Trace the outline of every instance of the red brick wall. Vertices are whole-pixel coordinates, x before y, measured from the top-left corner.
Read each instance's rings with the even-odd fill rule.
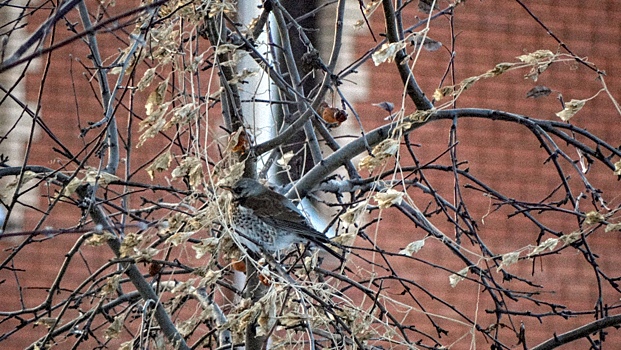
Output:
[[[496,189],[525,200],[539,200],[558,183],[550,166],[543,164],[547,155],[539,148],[535,138],[523,127],[504,122],[463,119],[459,121],[459,158],[469,161],[471,171]],[[471,0],[456,9],[455,25],[456,41],[456,81],[486,72],[499,62],[514,62],[516,56],[541,49],[563,52],[555,41],[514,2],[482,1]],[[607,73],[606,82],[614,96],[621,96],[621,69],[619,65],[621,42],[621,7],[613,0],[591,2],[571,1],[525,1],[533,12],[578,55],[586,57]],[[513,71],[499,77],[480,81],[457,101],[457,107],[494,108],[523,114],[536,118],[558,120],[554,113],[562,109],[554,94],[540,99],[525,99],[526,92],[536,84],[545,85],[563,94],[565,100],[586,98],[596,93],[601,87],[592,71],[574,62],[555,63],[536,83],[522,78],[526,71]],[[41,117],[56,136],[76,154],[101,130],[92,131],[85,141],[78,139],[77,127],[102,118],[100,104],[93,96],[91,85],[97,91],[96,83],[86,79],[77,58],[89,66],[84,45],[70,45],[55,51],[43,95]],[[592,270],[576,252],[569,250],[534,264],[528,261],[509,267],[508,271],[556,288],[554,295],[546,288],[536,298],[569,305],[574,309],[591,310],[596,297],[596,287],[582,280]],[[490,208],[490,200],[475,191],[464,190],[470,210],[480,226],[482,236],[494,252],[501,254],[535,243],[537,229],[522,218],[506,219],[510,211],[504,210],[485,217]],[[401,258],[392,259],[397,272],[406,276],[449,303],[464,305],[462,310],[472,316],[477,307],[482,310],[492,305],[478,304],[476,285],[463,283],[454,288],[448,286],[449,272]],[[30,272],[19,276],[21,284],[36,287],[49,286],[63,257],[77,236],[68,235],[29,246],[26,258],[15,265]],[[369,104],[389,100],[399,107],[402,93],[394,65],[384,64],[376,68],[369,61],[369,101],[355,105],[366,128],[371,129],[382,124],[384,113]],[[619,115],[606,95],[602,93],[587,104],[572,121],[615,145],[621,131],[618,127]],[[409,242],[424,238],[422,230],[410,227],[393,208],[381,213],[384,219],[378,229],[373,225],[366,233],[375,236],[383,249],[396,252]],[[437,156],[447,148],[450,123],[434,122],[413,132],[410,140],[423,146],[417,149],[417,155],[424,162]],[[423,52],[414,70],[419,83],[428,96],[432,95],[447,67],[448,52],[443,48],[435,52]],[[561,333],[585,322],[553,318],[541,325],[526,318],[515,317],[514,322],[525,321],[530,347],[550,337],[553,332]],[[602,257],[601,269],[613,277],[617,275],[619,236],[600,233],[591,240],[591,248]],[[56,166],[54,160],[62,158],[50,151],[56,145],[41,133],[33,146],[29,163]],[[463,267],[442,249],[439,242],[429,241],[417,257],[457,270]],[[43,226],[64,227],[75,224],[81,213],[74,206],[64,205],[55,210]],[[470,348],[469,327],[437,318],[442,327],[450,329],[447,344],[464,336],[453,348],[458,349]],[[597,168],[592,178],[595,184],[610,192],[608,199],[614,204],[618,202],[618,184],[608,169]],[[461,319],[420,290],[412,289],[428,311],[453,319]],[[447,19],[442,18],[432,23],[429,36],[447,45],[451,42]],[[450,199],[453,182],[450,174],[439,173],[429,177],[441,194]],[[113,39],[106,35],[108,42],[102,42],[102,57],[112,57],[127,38]],[[150,143],[139,152],[133,152],[135,164],[141,164],[159,150],[157,143]],[[85,250],[89,259],[96,257],[95,267],[112,257],[106,248]],[[8,280],[0,288],[0,294],[16,295],[14,276],[3,271],[0,278]],[[6,343],[7,348],[22,347],[45,329],[39,328],[25,340],[16,336]],[[411,317],[418,328],[433,334],[423,314],[412,313]],[[39,71],[30,76],[29,100],[36,101]],[[360,54],[373,46],[368,35],[358,35]],[[548,222],[566,233],[574,228],[553,217]],[[379,11],[371,20],[376,33],[384,31]],[[424,208],[430,198],[413,192],[414,202]],[[24,293],[33,295],[31,300],[40,300],[45,290],[28,289]],[[608,291],[604,297],[607,304],[617,303],[619,294]],[[486,326],[495,321],[480,310],[479,325]],[[410,6],[403,16],[409,19],[423,15]],[[490,345],[475,331],[477,348],[486,348]],[[433,222],[452,238],[451,227],[445,222]],[[610,329],[610,344],[620,343],[618,331]],[[127,128],[127,111],[119,114],[119,127]],[[6,248],[17,241],[0,240],[1,247]],[[35,217],[24,223],[27,230],[35,225]],[[13,298],[7,299],[5,309],[14,308]],[[406,113],[413,111],[413,105],[406,100]],[[74,90],[80,96],[77,108],[73,96]],[[390,292],[399,293],[402,288],[395,284]],[[547,312],[546,307],[524,311]],[[516,339],[505,339],[506,344],[514,344]],[[142,107],[145,101],[138,99],[135,104]],[[587,347],[583,340],[574,347]],[[123,11],[120,2],[113,11]],[[10,253],[4,250],[0,257],[4,259]],[[145,179],[142,170],[136,179]],[[75,13],[68,17],[76,22]],[[440,162],[449,164],[445,156]],[[464,250],[473,248],[464,243]],[[58,37],[66,35],[59,30]]]
[[[558,176],[550,164],[544,164],[547,157],[534,135],[523,126],[503,122],[464,118],[458,121],[458,160],[467,161],[470,172],[510,198],[532,201],[540,201],[559,184]],[[516,2],[469,1],[455,10],[455,56],[456,83],[467,77],[480,75],[501,62],[517,62],[516,57],[540,49],[565,52]],[[513,71],[492,79],[480,80],[457,101],[457,107],[473,107],[499,109],[545,120],[560,120],[553,114],[563,109],[556,98],[559,91],[565,100],[584,99],[596,94],[601,85],[593,71],[573,61],[554,64],[534,82],[523,77],[529,70]],[[621,51],[621,7],[614,1],[587,3],[579,1],[525,1],[531,10],[576,54],[588,60],[607,73],[606,84],[617,99],[621,90],[619,58]],[[508,268],[509,272],[545,286],[534,298],[564,305],[573,310],[592,310],[597,297],[597,287],[593,282],[592,268],[579,253],[572,249],[536,262],[524,261]],[[539,231],[532,223],[520,216],[507,219],[512,210],[506,209],[490,214],[492,201],[479,192],[462,188],[468,208],[479,226],[481,237],[495,254],[503,254],[535,243]],[[405,259],[394,259],[393,263],[399,271],[447,302],[460,305],[459,309],[472,316],[478,307],[479,324],[485,328],[496,321],[482,310],[492,308],[476,285],[463,283],[452,289],[448,284],[449,272]],[[368,61],[369,82],[369,100],[355,106],[369,128],[381,125],[384,112],[369,104],[387,100],[400,106],[402,91],[396,82],[400,80],[393,64],[384,64],[376,68]],[[601,93],[584,107],[571,121],[614,145],[618,144],[620,115],[606,94]],[[390,209],[382,214],[383,220],[377,231],[377,242],[385,250],[396,252],[408,243],[425,237],[423,230],[411,226],[396,210]],[[410,141],[423,146],[414,150],[423,164],[436,157],[448,148],[450,122],[442,121],[428,124],[411,133]],[[423,51],[414,69],[417,81],[430,98],[447,68],[450,53],[443,48],[434,52]],[[524,320],[529,347],[594,319],[590,318],[564,320],[560,317],[544,318],[542,324],[533,319],[518,316],[511,319],[517,324]],[[600,268],[610,276],[618,276],[618,256],[615,252],[621,244],[619,235],[599,231],[589,239],[590,248],[601,257]],[[618,184],[610,169],[599,166],[590,171],[589,180],[607,193],[605,199],[614,205],[619,202]],[[457,270],[464,267],[437,242],[429,241],[415,257]],[[437,319],[439,323],[451,330],[444,345],[457,341],[455,349],[471,348],[470,328],[453,322]],[[427,178],[443,197],[452,201],[453,174],[426,171]],[[451,42],[448,19],[440,18],[432,23],[428,35],[448,46]],[[460,320],[456,315],[418,290],[420,300],[429,312]],[[542,221],[567,234],[574,231],[577,224],[555,214]],[[555,91],[550,96],[537,99],[526,98],[526,92],[536,85],[546,85]],[[423,209],[432,199],[418,191],[410,191],[414,204]],[[435,334],[421,313],[410,316],[418,328]],[[619,294],[605,285],[604,304],[617,304]],[[368,35],[360,34],[358,51],[362,54],[373,46]],[[454,239],[452,225],[437,219],[434,224]],[[406,23],[414,23],[413,16],[423,16],[413,7],[402,15]],[[375,33],[383,31],[383,19],[376,13],[372,22]],[[475,331],[473,344],[480,348],[488,348],[489,344]],[[523,311],[546,313],[551,309],[530,304]],[[612,345],[620,342],[618,330],[610,329],[608,340]],[[532,291],[515,281],[502,285]],[[569,347],[574,348],[589,347],[582,339]],[[560,147],[575,159],[575,152],[561,143]],[[406,114],[414,111],[413,104],[406,99]],[[505,345],[516,345],[517,338],[505,338]],[[464,251],[481,251],[464,242]],[[571,184],[578,187],[581,181],[573,174]],[[438,163],[451,164],[445,155]],[[591,207],[584,200],[582,210]],[[502,282],[502,276],[498,274],[493,277]],[[517,307],[512,301],[507,301],[511,308]],[[472,182],[462,178],[461,185]],[[394,293],[398,294],[403,288],[396,287]],[[443,85],[452,85],[449,78]]]

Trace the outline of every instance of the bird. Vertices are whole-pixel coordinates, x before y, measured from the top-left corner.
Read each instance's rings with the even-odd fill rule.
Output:
[[[264,250],[270,253],[278,253],[288,250],[293,244],[312,242],[341,260],[341,256],[325,244],[332,243],[325,235],[314,228],[293,202],[281,194],[268,188],[255,179],[249,178],[241,178],[231,186],[219,186],[233,193],[233,202],[229,212],[232,225],[239,234],[241,243],[252,252],[259,253]]]

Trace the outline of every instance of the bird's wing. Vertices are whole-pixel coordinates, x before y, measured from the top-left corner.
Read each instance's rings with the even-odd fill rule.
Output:
[[[292,202],[282,195],[265,196],[265,199],[255,197],[246,199],[240,204],[245,207],[252,210],[255,215],[264,222],[270,225],[292,231],[312,241],[317,241],[326,243],[329,242],[328,238],[323,234],[315,229],[310,225],[305,217]]]
[[[275,192],[268,196],[257,196],[250,198],[244,198],[239,204],[251,210],[261,220],[269,225],[291,231],[319,246],[339,260],[344,261],[344,256],[338,253],[328,245],[332,243],[324,234],[314,229],[296,206],[289,200],[283,196]]]

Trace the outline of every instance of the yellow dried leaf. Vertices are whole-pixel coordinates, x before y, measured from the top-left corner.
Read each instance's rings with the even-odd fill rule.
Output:
[[[61,195],[69,197],[77,190],[77,188],[83,184],[83,179],[80,179],[76,177],[74,177],[64,188]]]
[[[408,244],[403,250],[399,251],[399,254],[408,256],[412,256],[412,254],[417,253],[423,247],[425,243],[425,239],[420,239],[422,240],[415,241]]]
[[[154,111],[139,123],[139,131],[143,131],[143,130],[156,124],[162,124],[162,118],[165,114],[172,102],[167,102],[158,106],[158,109]]]
[[[127,341],[123,343],[120,345],[118,350],[130,350],[134,349],[134,339]]]
[[[566,245],[568,245],[582,238],[582,235],[580,231],[575,231],[569,234],[563,235],[558,239],[561,241]]]
[[[603,222],[605,219],[604,215],[596,211],[591,211],[586,214],[585,223],[588,224],[597,224]]]
[[[105,338],[109,340],[110,339],[114,339],[118,338],[118,337],[121,332],[123,325],[124,319],[125,319],[124,315],[119,315],[114,318],[114,320],[110,325],[105,331]]]
[[[358,223],[359,218],[363,215],[366,208],[366,202],[363,202],[349,208],[346,212],[339,217],[343,222],[346,225],[350,225]]]
[[[116,237],[115,235],[108,231],[104,231],[103,233],[99,234],[93,234],[88,240],[87,238],[86,244],[95,247],[100,246],[107,243],[107,241],[111,239],[115,239]]]
[[[126,234],[121,244],[120,251],[120,257],[125,257],[133,255],[133,254],[138,246],[143,240],[143,236],[132,232],[127,234]]]
[[[363,11],[366,16],[368,16],[372,14],[379,6],[382,2],[383,1],[378,0],[374,0],[370,2],[365,6]]]
[[[350,232],[343,233],[331,239],[331,241],[337,244],[344,246],[352,246],[357,236],[356,232],[348,231]]]
[[[113,293],[117,290],[119,283],[121,279],[121,275],[116,275],[106,278],[106,283],[102,288],[100,291],[99,295],[103,297],[104,297]]]
[[[424,49],[430,52],[435,51],[442,47],[442,43],[429,37],[420,32],[413,34],[410,38],[410,44],[414,47],[415,51],[421,44]]]
[[[216,283],[222,276],[222,271],[220,270],[215,270],[209,269],[205,274],[204,278],[199,282],[200,287],[201,286],[210,286]]]
[[[41,325],[47,327],[45,328],[50,328],[56,324],[58,319],[57,318],[49,317],[42,317],[38,319],[37,320],[34,324],[36,326],[37,326]]]
[[[288,313],[283,315],[279,317],[279,324],[285,327],[293,327],[303,323],[307,321],[308,317],[304,317],[304,315],[299,313],[290,312]]]
[[[561,111],[555,114],[562,120],[567,121],[573,117],[576,113],[582,109],[585,104],[587,100],[580,100],[572,99],[571,101],[565,104],[565,108]]]
[[[155,76],[156,67],[154,67],[146,70],[143,76],[139,82],[136,87],[138,91],[142,91],[149,86],[152,82]]]
[[[439,101],[445,97],[449,95],[453,95],[455,91],[455,90],[454,86],[446,86],[448,87],[444,87],[436,89],[433,95],[434,100]]]
[[[535,83],[538,79],[539,75],[545,71],[550,66],[551,62],[547,62],[545,63],[540,63],[532,67],[532,68],[529,73],[524,76],[525,79],[531,78]]]
[[[433,109],[425,110],[418,110],[413,113],[409,114],[403,119],[414,123],[423,123],[427,121],[432,114],[436,112],[436,108],[431,108]]]
[[[382,165],[387,158],[396,155],[399,149],[400,141],[396,139],[389,138],[384,140],[374,147],[371,155],[368,155],[361,160],[358,165],[359,169],[366,169],[371,172],[376,168]]]
[[[507,71],[507,70],[515,65],[514,63],[508,63],[504,62],[506,63],[501,63],[497,64],[494,68],[488,71],[485,75],[487,77],[492,77],[500,75]]]
[[[237,9],[236,3],[230,1],[220,0],[218,1],[208,2],[210,11],[209,14],[210,17],[216,17],[221,14],[226,14],[230,15],[236,13]]]
[[[188,232],[178,232],[170,236],[165,242],[168,243],[172,244],[174,246],[178,246],[186,242],[195,232],[194,231],[190,231]]]
[[[294,154],[292,151],[290,151],[283,154],[280,159],[278,159],[277,163],[280,167],[285,168],[286,168],[290,160],[293,158]]]
[[[201,184],[203,179],[202,166],[202,161],[201,163],[200,160],[192,167],[191,167],[189,172],[188,173],[189,183],[192,188],[195,188]]]
[[[237,50],[239,46],[232,44],[220,44],[216,49],[216,53],[217,55],[221,55],[229,53],[232,53]]]
[[[497,268],[497,272],[501,270],[503,268],[513,264],[517,262],[519,259],[520,252],[515,251],[517,252],[513,252],[507,253],[502,256],[502,260],[501,262]]]
[[[10,202],[13,196],[15,191],[20,187],[37,177],[37,173],[30,171],[24,171],[22,178],[21,185],[18,186],[19,176],[9,183],[2,189],[0,191],[0,197],[3,201]]]
[[[465,278],[469,269],[470,268],[466,267],[456,273],[449,276],[449,280],[450,286],[454,288],[457,284]]]
[[[550,251],[554,250],[554,249],[558,243],[559,239],[555,238],[548,238],[548,239],[540,244],[531,251],[528,255],[528,257],[531,257],[539,254],[547,249],[551,250]]]
[[[460,93],[468,89],[476,82],[482,78],[479,76],[475,77],[470,77],[463,80],[460,84]]]
[[[162,130],[165,125],[165,119],[161,118],[160,120],[159,118],[158,123],[157,123],[153,125],[146,130],[140,135],[138,145],[137,143],[136,148],[138,148],[142,146],[147,140],[154,137]]]
[[[555,57],[556,56],[552,51],[548,50],[537,50],[537,51],[524,55],[518,56],[517,58],[524,63],[533,64],[537,63],[542,60],[547,60]]]
[[[531,68],[529,73],[525,75],[525,78],[531,78],[535,81],[537,81],[540,74],[546,70],[555,59],[557,55],[552,52],[548,50],[538,50],[534,52],[516,57],[521,61],[533,67]]]
[[[375,65],[377,66],[382,63],[386,62],[390,62],[394,61],[396,54],[401,50],[406,47],[406,43],[402,41],[391,43],[384,43],[381,48],[372,54],[372,58]]]
[[[202,240],[198,244],[194,244],[190,247],[195,250],[196,254],[195,256],[197,260],[198,259],[202,258],[205,254],[210,253],[214,253],[218,246],[219,239],[214,237],[210,237]]]
[[[405,193],[392,189],[388,189],[387,191],[378,193],[375,194],[374,198],[377,202],[380,209],[384,209],[388,208],[393,205],[397,205],[401,204],[404,194]]]
[[[614,175],[621,176],[621,160],[619,161],[617,161],[614,165],[615,169],[614,171]]]
[[[605,229],[605,232],[620,231],[621,231],[621,223],[610,223],[612,224],[608,224]]]
[[[160,252],[159,250],[151,247],[145,247],[147,248],[139,249],[134,250],[136,251],[133,258],[137,261],[146,262],[152,261],[155,256]]]
[[[154,172],[163,172],[169,168],[172,160],[172,155],[169,149],[163,153],[154,160],[146,169],[147,172],[151,180],[154,180]]]
[[[186,125],[196,120],[198,116],[199,108],[193,103],[189,103],[177,108],[173,112],[173,116],[164,128],[167,129],[173,125]]]
[[[103,172],[95,168],[87,167],[86,169],[84,181],[91,185],[95,185],[106,186],[110,183],[116,181],[120,181],[120,178],[112,174],[105,172]]]
[[[198,318],[192,318],[181,321],[175,325],[175,326],[178,331],[182,336],[186,337],[192,332],[196,329],[196,325],[198,324],[199,320]]]
[[[193,168],[200,166],[201,166],[201,160],[195,157],[188,157],[184,159],[183,159],[181,163],[178,167],[173,170],[172,175],[174,179],[180,178],[189,175]]]
[[[168,78],[158,84],[157,88],[148,95],[147,101],[145,105],[146,114],[149,116],[154,112],[158,110],[162,104],[164,100],[165,95],[168,84]]]

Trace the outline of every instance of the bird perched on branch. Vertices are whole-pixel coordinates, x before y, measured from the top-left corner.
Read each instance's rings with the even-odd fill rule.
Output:
[[[324,234],[314,229],[297,207],[286,197],[264,186],[256,180],[248,178],[242,178],[231,186],[220,186],[232,193],[234,203],[231,208],[231,221],[235,229],[240,235],[242,244],[250,250],[257,253],[261,252],[260,246],[266,251],[271,253],[283,251],[289,249],[293,244],[311,242],[319,246],[340,260],[344,259],[330,247],[325,245],[331,242]]]

